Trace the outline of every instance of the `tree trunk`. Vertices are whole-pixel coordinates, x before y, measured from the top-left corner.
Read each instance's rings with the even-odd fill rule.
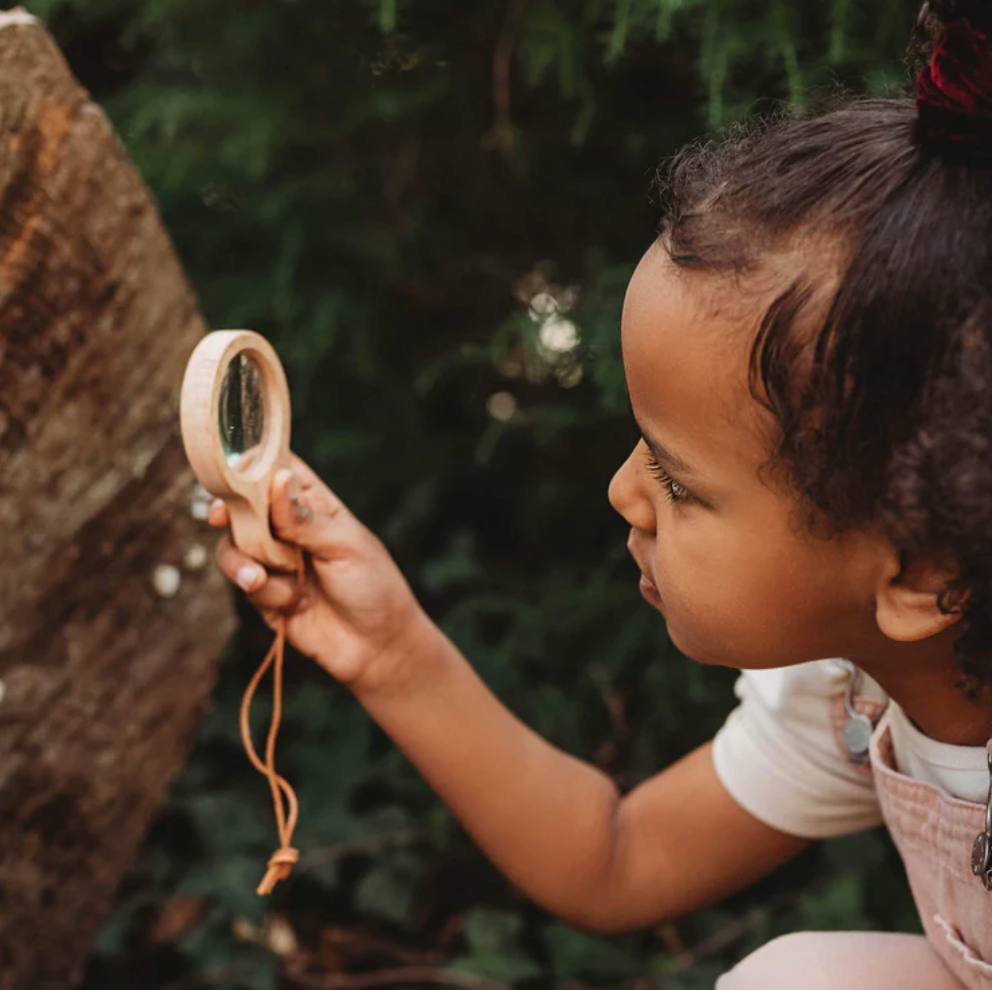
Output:
[[[0,989],[63,990],[77,982],[84,957],[111,905],[114,891],[188,745],[213,683],[215,663],[234,625],[229,595],[212,565],[212,536],[193,508],[194,485],[178,437],[178,388],[186,359],[205,328],[149,194],[136,175],[101,110],[77,84],[45,29],[22,11],[0,12],[0,547]]]

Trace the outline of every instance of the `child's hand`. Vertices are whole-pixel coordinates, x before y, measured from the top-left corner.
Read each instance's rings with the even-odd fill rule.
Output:
[[[262,565],[238,549],[227,535],[218,545],[217,558],[221,571],[244,590],[270,626],[275,627],[281,614],[287,617],[287,637],[296,648],[318,661],[331,675],[353,687],[377,687],[395,675],[404,654],[429,623],[401,573],[381,542],[350,513],[307,465],[294,456],[292,472],[280,471],[273,480],[271,491],[271,521],[274,535],[285,543],[298,546],[309,554],[305,578],[277,573],[268,574]],[[220,499],[211,506],[209,524],[223,528],[230,523],[227,508]]]

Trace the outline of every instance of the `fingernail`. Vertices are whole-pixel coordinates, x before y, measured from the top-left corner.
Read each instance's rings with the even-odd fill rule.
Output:
[[[264,577],[264,572],[258,566],[245,564],[238,570],[236,578],[237,583],[244,591],[249,592],[255,588]]]

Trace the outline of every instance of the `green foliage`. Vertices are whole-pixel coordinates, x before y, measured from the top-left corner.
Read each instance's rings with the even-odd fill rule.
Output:
[[[608,941],[588,935],[558,923],[547,925],[544,936],[550,955],[551,971],[556,982],[560,983],[577,978],[584,978],[600,981],[614,982],[620,979],[631,979],[639,975],[643,967],[642,955],[635,939],[628,939]]]
[[[514,913],[483,908],[478,908],[467,913],[464,920],[464,934],[468,952],[451,963],[456,968],[508,984],[514,984],[520,981],[541,976],[544,970],[521,947],[522,917]]]
[[[411,915],[416,887],[423,877],[426,865],[421,858],[407,850],[399,850],[379,857],[364,876],[356,891],[356,905],[360,911],[401,923],[405,922]]]
[[[625,528],[605,503],[606,484],[633,440],[617,338],[624,285],[654,230],[644,178],[654,163],[710,126],[743,117],[771,98],[802,102],[837,83],[882,92],[902,77],[901,52],[916,5],[901,2],[686,0],[520,0],[468,4],[458,0],[291,0],[233,4],[219,0],[29,0],[28,7],[49,22],[83,81],[103,103],[153,192],[211,325],[253,327],[272,339],[286,364],[294,399],[294,446],[386,541],[427,607],[509,705],[538,730],[632,786],[713,734],[732,704],[732,673],[690,665],[668,645],[656,615],[640,601],[624,548]],[[535,988],[570,980],[611,986],[640,975],[662,988],[702,987],[753,943],[800,924],[912,925],[889,846],[873,835],[849,841],[838,855],[858,866],[840,868],[828,846],[720,910],[698,913],[677,928],[682,948],[653,934],[609,941],[572,932],[521,901],[466,842],[422,782],[347,695],[301,660],[291,663],[279,764],[301,795],[299,847],[318,854],[267,902],[253,892],[276,838],[266,785],[246,764],[236,732],[239,694],[267,645],[268,634],[247,615],[194,750],[142,852],[90,967],[86,986],[274,987],[280,944],[264,927],[280,917],[315,954],[339,928],[364,932],[363,952],[340,965],[395,965],[415,942],[474,972]],[[549,326],[580,338],[575,349],[552,351],[541,341]],[[509,87],[494,85],[494,58],[505,53]]]

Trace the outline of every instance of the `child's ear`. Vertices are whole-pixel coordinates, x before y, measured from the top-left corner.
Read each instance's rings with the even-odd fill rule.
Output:
[[[958,573],[955,567],[942,565],[931,559],[919,559],[907,565],[898,553],[894,549],[887,563],[876,596],[876,620],[880,630],[890,639],[902,642],[920,641],[934,635],[955,624],[961,617],[961,606],[966,599],[966,594],[962,592],[950,596],[947,605],[953,609],[950,613],[943,612],[939,606],[941,595]]]

